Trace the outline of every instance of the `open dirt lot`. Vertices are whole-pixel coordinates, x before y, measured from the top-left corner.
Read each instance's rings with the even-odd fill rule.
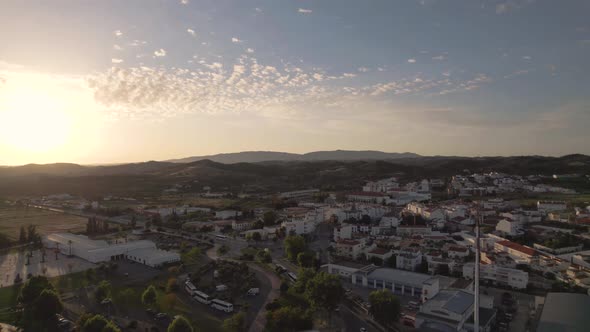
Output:
[[[71,231],[72,232],[82,231],[86,229],[86,224],[87,220],[85,218],[44,210],[28,207],[28,208],[16,206],[6,206],[0,205],[0,232],[5,234],[13,240],[17,240],[19,235],[19,230],[21,226],[26,226],[30,224],[36,225],[38,233],[43,235],[51,233]]]

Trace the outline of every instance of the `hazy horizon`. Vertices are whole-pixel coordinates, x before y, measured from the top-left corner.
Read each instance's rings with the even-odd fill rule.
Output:
[[[439,0],[373,1],[368,4],[350,0],[295,1],[245,0],[146,0],[77,2],[58,0],[49,2],[4,0],[0,14],[0,59],[0,165],[64,162],[84,164],[107,164],[171,159],[236,151],[274,151],[300,153],[340,149],[411,152],[423,155],[485,156],[590,154],[590,64],[589,1],[556,2],[549,0],[485,0],[448,2]]]

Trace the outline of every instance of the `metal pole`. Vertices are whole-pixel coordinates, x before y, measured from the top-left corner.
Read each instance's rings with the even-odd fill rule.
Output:
[[[481,215],[478,210],[478,215],[476,219],[476,226],[475,230],[476,234],[476,247],[475,260],[474,283],[475,281],[474,288],[474,295],[475,299],[474,310],[474,332],[479,332],[479,275],[480,253],[480,236],[479,227],[480,223]]]

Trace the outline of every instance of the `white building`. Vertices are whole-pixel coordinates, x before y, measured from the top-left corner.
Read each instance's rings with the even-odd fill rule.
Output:
[[[238,231],[243,231],[251,229],[254,226],[255,220],[233,220],[232,223],[232,229]]]
[[[66,233],[57,233],[48,235],[44,240],[44,243],[47,248],[58,248],[60,252],[66,255],[73,255],[94,263],[127,259],[152,267],[157,267],[169,263],[180,261],[180,255],[177,253],[159,250],[154,242],[145,240],[120,243],[114,244],[110,244],[103,240],[92,240],[85,236]]]
[[[360,257],[363,251],[364,245],[364,241],[354,240],[347,240],[343,239],[336,242],[335,249],[338,256],[350,258],[354,260]]]
[[[359,268],[351,265],[328,264],[328,273],[340,275],[353,284],[373,289],[378,289],[389,290],[393,293],[409,296],[413,296],[423,302],[436,295],[439,291],[439,286],[440,282],[438,277],[433,277],[429,275],[406,271],[388,268],[379,268],[373,265],[370,265]]]
[[[508,240],[500,241],[494,243],[494,250],[497,252],[505,252],[517,263],[529,264],[534,261],[538,258],[538,254],[536,250],[532,248],[525,246],[519,244]]]
[[[537,204],[537,209],[540,211],[548,212],[553,211],[562,211],[567,209],[567,206],[565,202],[561,201],[538,201]]]
[[[405,225],[401,226],[397,226],[397,235],[400,236],[409,236],[417,234],[425,235],[429,235],[433,232],[432,231],[430,227],[425,225]]]
[[[365,186],[362,188],[364,192],[383,192],[385,193],[395,189],[399,189],[399,184],[397,181],[397,179],[392,177],[393,178],[384,179],[372,182],[367,182]]]
[[[314,231],[316,227],[317,223],[307,218],[294,218],[288,221],[284,221],[281,225],[285,228],[287,234],[293,232],[298,235],[308,234]]]
[[[528,282],[528,273],[521,270],[502,267],[492,264],[480,264],[480,278],[491,282],[496,285],[508,286],[515,289],[526,289]],[[474,263],[467,263],[463,265],[463,277],[470,280],[474,280]]]
[[[241,211],[229,210],[223,210],[221,211],[216,211],[215,214],[215,218],[218,219],[225,219],[236,218],[242,215],[242,213]]]
[[[396,268],[399,269],[411,271],[415,271],[421,265],[422,261],[422,254],[419,252],[405,251],[401,251],[396,257]]]
[[[515,236],[523,234],[522,225],[522,223],[508,218],[503,218],[505,219],[500,220],[496,226],[496,231],[500,232],[506,235]]]
[[[347,195],[348,202],[349,201],[380,204],[386,203],[389,198],[389,196],[383,193],[377,192],[368,192],[364,191],[362,192],[354,192]]]
[[[381,217],[379,224],[380,226],[385,227],[398,227],[400,222],[399,218],[393,213],[388,213]]]

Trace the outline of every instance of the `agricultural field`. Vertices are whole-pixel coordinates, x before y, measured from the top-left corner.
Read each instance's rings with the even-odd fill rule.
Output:
[[[5,205],[0,205],[0,233],[6,234],[10,240],[18,240],[19,232],[21,226],[26,226],[30,224],[37,226],[37,230],[41,235],[59,232],[77,232],[85,230],[87,221],[85,218],[44,210],[28,207]]]

